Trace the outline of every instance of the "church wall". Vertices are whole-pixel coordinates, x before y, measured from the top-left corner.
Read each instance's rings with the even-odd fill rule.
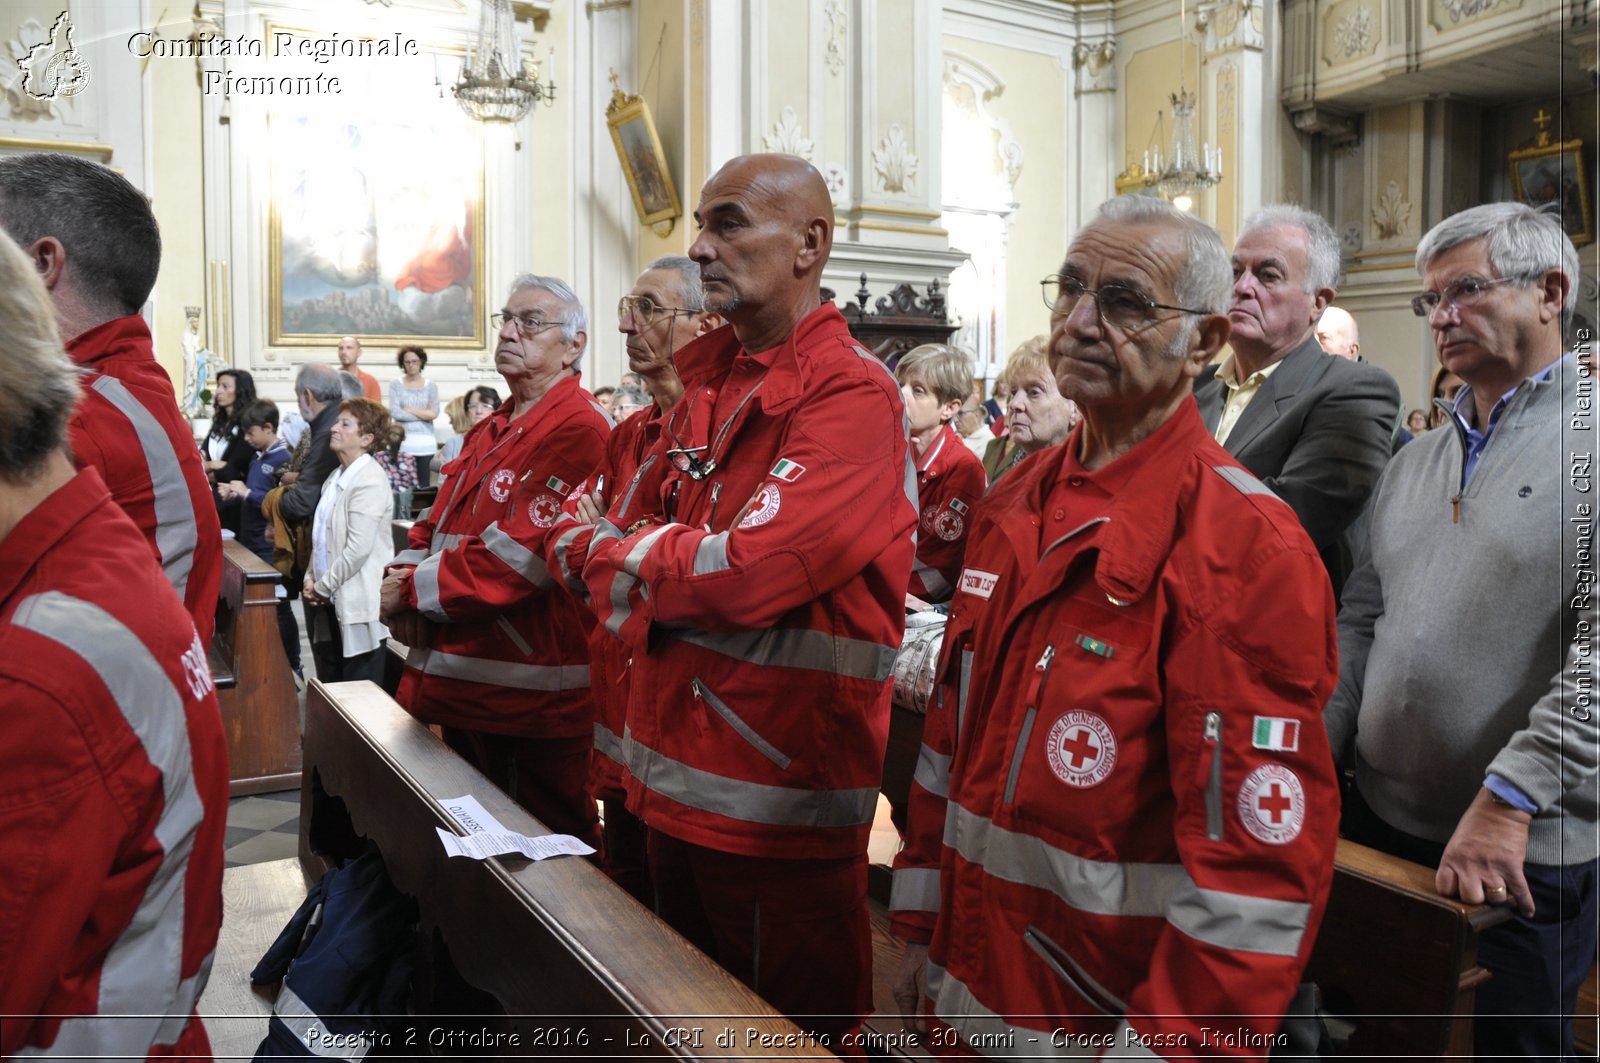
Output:
[[[1023,154],[1023,163],[1013,190],[1018,207],[1011,213],[1006,256],[1005,332],[1002,348],[996,352],[1000,363],[1021,342],[1048,329],[1048,313],[1040,298],[1039,279],[1059,269],[1074,223],[1067,197],[1066,169],[1076,166],[1106,166],[1106,160],[1074,158],[1068,146],[1072,143],[1071,124],[1072,74],[1055,55],[995,44],[947,32],[943,39],[946,53],[969,56],[1005,79],[1005,89],[985,103],[990,115],[1007,123]]]
[[[150,61],[143,76],[150,99],[149,115],[151,142],[159,148],[151,156],[149,193],[161,232],[163,247],[162,266],[153,295],[155,349],[159,362],[179,381],[180,399],[183,373],[182,342],[187,323],[186,308],[201,308],[199,328],[202,341],[218,323],[206,320],[207,266],[201,131],[202,116],[197,85],[198,67],[192,62]],[[155,28],[167,36],[184,36],[192,26],[186,17]],[[128,61],[137,64],[139,60],[129,55]]]

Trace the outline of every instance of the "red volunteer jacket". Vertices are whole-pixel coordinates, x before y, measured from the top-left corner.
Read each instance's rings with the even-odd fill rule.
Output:
[[[210,644],[219,589],[223,554],[219,517],[190,427],[180,413],[170,379],[153,357],[151,333],[143,319],[136,315],[104,322],[66,343],[67,353],[82,370],[83,395],[70,419],[71,446],[78,468],[96,468],[114,499],[144,534],[167,577],[188,609],[204,646]]]
[[[918,540],[909,591],[923,600],[936,603],[950,599],[961,565],[971,511],[987,489],[987,479],[981,460],[967,448],[952,427],[946,423],[917,465],[919,509]]]
[[[1331,884],[1339,798],[1320,713],[1337,677],[1333,601],[1316,552],[1291,511],[1215,444],[1190,402],[1122,460],[1140,463],[1094,519],[1041,548],[1042,517],[1077,435],[1010,472],[978,507],[945,635],[941,690],[930,710],[912,794],[907,848],[897,859],[891,907],[897,934],[931,944],[927,987],[933,1012],[967,1038],[1019,1028],[1047,1043],[1059,1028],[1079,1051],[1260,1056],[1264,1039],[1218,1043],[1216,1034],[1270,1036],[1300,980]]]
[[[132,522],[113,501],[97,471],[86,468],[25,517],[0,544],[0,744],[7,767],[0,775],[0,944],[0,1015],[0,1056],[41,1048],[58,1058],[210,1058],[210,1043],[194,1008],[206,981],[221,922],[221,883],[228,784],[227,756],[204,645]]]
[[[442,469],[445,479],[428,518],[417,522],[391,568],[410,569],[403,598],[432,622],[430,644],[411,651],[396,699],[421,721],[522,737],[566,738],[590,735],[594,723],[584,619],[569,595],[556,591],[543,559],[546,540],[566,500],[601,461],[611,424],[575,376],[562,378],[530,411],[513,421],[511,401],[468,432],[461,455]]]
[[[588,586],[583,582],[581,561],[568,552],[580,535],[592,534],[592,527],[577,522],[575,497],[566,503],[553,535],[548,538],[547,567],[560,574],[565,587],[583,603],[589,628],[591,687],[595,706],[594,747],[590,775],[590,790],[597,799],[622,800],[625,796],[623,784],[624,755],[622,740],[631,681],[629,648],[594,617],[589,607]],[[595,473],[580,488],[585,495],[599,488],[606,498],[615,498],[619,485],[628,485],[660,433],[660,409],[653,405],[635,412],[617,426],[608,439],[605,456]]]
[[[730,327],[701,338],[676,355],[687,393],[669,415],[658,443],[591,539],[574,542],[599,617],[633,649],[633,689],[624,737],[629,808],[649,826],[694,844],[746,855],[833,858],[863,853],[874,810],[886,740],[892,664],[903,630],[903,600],[913,554],[915,488],[898,389],[882,363],[854,343],[837,308],[826,304],[805,318],[784,346],[755,356],[742,351]]]

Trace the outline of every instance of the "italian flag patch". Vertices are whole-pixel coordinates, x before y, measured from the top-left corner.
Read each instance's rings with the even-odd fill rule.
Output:
[[[546,486],[553,492],[563,497],[567,496],[571,490],[570,485],[555,476],[551,476],[547,481]]]
[[[1252,745],[1259,750],[1294,752],[1298,750],[1299,722],[1291,719],[1255,716]]]
[[[772,469],[769,475],[778,480],[791,483],[806,471],[805,467],[787,459],[780,459]]]

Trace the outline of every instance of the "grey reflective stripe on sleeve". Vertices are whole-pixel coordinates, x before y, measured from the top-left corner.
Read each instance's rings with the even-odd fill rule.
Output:
[[[694,558],[693,575],[703,575],[729,570],[728,548],[729,530],[707,536],[698,544]]]
[[[1039,838],[999,827],[951,801],[944,842],[969,862],[982,866],[990,876],[1052,893],[1072,908],[1091,914],[1128,917],[1165,917],[1172,898],[1193,885],[1180,864],[1118,863],[1095,861],[1052,847]]]
[[[485,528],[481,536],[482,541],[486,549],[529,583],[537,587],[546,588],[552,586],[547,567],[543,560],[498,527],[497,520]]]
[[[625,729],[624,742],[628,749],[628,769],[643,786],[680,804],[744,822],[797,827],[837,828],[861,826],[872,822],[879,793],[876,788],[834,790],[816,790],[774,786],[720,776],[679,762],[641,744]]]
[[[420,664],[421,671],[428,675],[469,681],[502,687],[540,691],[561,691],[585,688],[589,686],[590,670],[588,665],[547,666],[470,657],[435,650],[430,652]]]
[[[181,968],[185,929],[185,878],[196,835],[205,813],[196,788],[183,699],[167,674],[140,639],[98,605],[57,592],[47,592],[22,601],[11,622],[65,647],[83,660],[103,684],[163,782],[163,811],[152,832],[163,856],[128,924],[101,963],[96,1014],[65,1019],[48,1055],[52,1058],[145,1056],[151,1046],[175,1044],[185,1028],[209,972],[209,956],[194,977],[183,979]]]
[[[457,533],[441,533],[435,535],[430,542],[430,553],[437,554],[456,547],[474,536]]]
[[[1052,1031],[1027,1027],[1004,1018],[979,1001],[967,986],[943,969],[930,962],[927,967],[926,986],[936,1015],[963,1036],[975,1052],[1000,1058],[1092,1059],[1098,1057],[1103,1046],[1088,1038],[1066,1037],[1064,1045],[1053,1044]],[[1120,1044],[1107,1052],[1107,1058],[1120,1058]]]
[[[640,567],[657,540],[671,528],[684,526],[677,524],[667,524],[654,529],[642,537],[628,552],[623,559],[622,569],[635,576],[638,576]]]
[[[626,766],[626,755],[623,740],[607,727],[597,721],[594,726],[594,749],[619,765]]]
[[[1221,949],[1291,957],[1298,955],[1310,911],[1308,903],[1277,900],[1200,888],[1186,878],[1174,892],[1167,914],[1169,923],[1192,939]]]
[[[941,798],[948,798],[951,773],[952,757],[937,753],[924,743],[920,748],[913,779],[930,793]]]
[[[565,586],[574,591],[580,592],[585,601],[588,597],[587,586],[581,578],[581,572],[573,572],[568,559],[569,549],[576,538],[587,526],[581,524],[564,532],[557,538],[554,551],[558,565],[562,573]]]
[[[890,899],[888,907],[890,911],[917,911],[938,913],[941,895],[940,873],[937,868],[907,868],[895,869],[892,874]]]
[[[591,551],[594,544],[610,540],[622,539],[621,530],[607,519],[602,518],[597,526],[592,540]]]
[[[357,1060],[364,1058],[373,1042],[359,1036],[341,1037],[330,1037],[325,1021],[296,994],[286,981],[281,987],[271,1012],[315,1058]],[[343,1043],[352,1043],[347,1050],[337,1046]]]
[[[426,559],[429,555],[428,550],[421,548],[409,548],[396,554],[391,565],[415,565]]]
[[[628,571],[619,571],[613,579],[610,594],[611,611],[604,622],[607,629],[620,637],[621,629],[631,617],[632,611],[628,598],[629,592],[634,585],[640,583],[635,573]],[[629,554],[629,558],[641,557],[654,541],[672,525],[667,525],[656,529],[644,537]]]
[[[920,560],[915,560],[913,566],[913,574],[921,581],[927,597],[931,599],[939,599],[948,597],[953,588],[938,570],[925,564]]]
[[[886,681],[892,674],[897,648],[805,629],[785,629],[749,630],[725,634],[686,629],[676,629],[664,632],[670,637],[745,663],[761,666],[806,669],[876,682]]]
[[[433,554],[414,568],[412,579],[417,601],[418,611],[430,620],[440,623],[447,623],[450,619],[443,609],[440,600],[439,576],[440,554]]]
[[[198,528],[187,482],[170,438],[151,412],[116,378],[99,373],[90,386],[108,401],[130,422],[144,457],[152,483],[155,541],[164,574],[176,590],[180,599],[184,599],[198,541]]]
[[[1232,466],[1212,466],[1214,471],[1244,495],[1262,495],[1274,498],[1279,498],[1271,489],[1243,468]]]
[[[907,444],[903,485],[903,491],[914,512],[919,510],[918,476],[915,454],[909,444],[909,418],[903,414],[902,419],[902,435]],[[859,357],[874,365],[887,376],[892,387],[898,392],[899,385],[894,376],[882,360],[858,345],[852,346]]]

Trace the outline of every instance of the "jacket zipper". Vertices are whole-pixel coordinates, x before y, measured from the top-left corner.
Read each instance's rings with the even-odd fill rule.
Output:
[[[1079,996],[1105,1015],[1118,1018],[1126,1014],[1127,1006],[1092,978],[1061,946],[1035,927],[1029,925],[1023,935],[1025,942]]]
[[[708,520],[705,525],[705,531],[712,532],[715,527],[715,518],[723,485],[720,480],[712,483],[710,498],[710,511]]]
[[[1223,840],[1221,731],[1222,719],[1220,712],[1213,711],[1206,714],[1204,725],[1204,738],[1210,749],[1210,769],[1206,793],[1207,831],[1209,839],[1213,841]]]
[[[506,616],[502,614],[497,621],[497,625],[512,642],[524,657],[531,657],[533,653],[532,647],[520,634]]]
[[[780,768],[786,770],[792,761],[758,733],[710,690],[698,677],[691,679],[691,689],[696,698],[702,700],[752,746]]]
[[[1019,732],[1009,770],[1003,800],[1004,805],[1009,805],[1013,802],[1023,755],[1027,747],[1037,712],[1037,706],[1056,652],[1054,645],[1046,645],[1034,668],[1034,677],[1028,689],[1028,706]]]

